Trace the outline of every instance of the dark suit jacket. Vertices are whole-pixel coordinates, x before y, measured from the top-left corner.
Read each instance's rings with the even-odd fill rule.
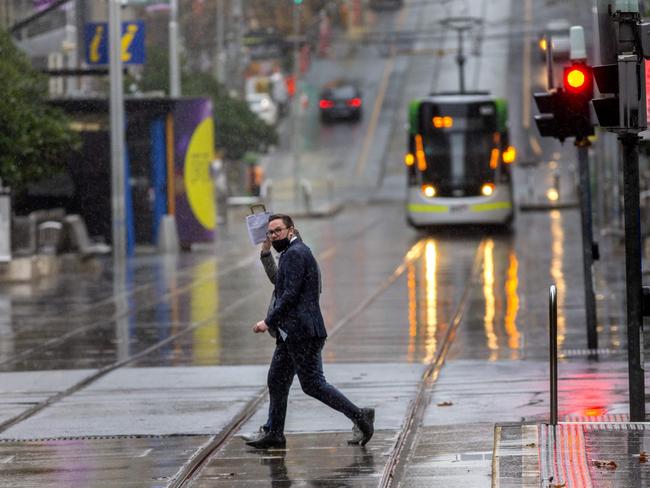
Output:
[[[316,260],[308,247],[298,239],[292,242],[286,251],[281,254],[277,273],[275,277],[275,300],[264,321],[271,327],[283,329],[287,334],[287,341],[293,342],[315,338],[326,338],[327,335],[319,304],[319,272]]]

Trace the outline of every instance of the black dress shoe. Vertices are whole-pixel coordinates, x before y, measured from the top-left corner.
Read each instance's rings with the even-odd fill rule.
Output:
[[[268,427],[265,426],[267,425],[261,425],[258,430],[252,433],[250,433],[242,435],[242,438],[247,442],[260,439],[268,433]]]
[[[270,432],[265,435],[255,440],[250,441],[246,442],[247,445],[253,447],[257,449],[263,449],[282,448],[286,447],[286,437],[281,433]]]
[[[375,410],[372,408],[362,408],[361,411],[360,416],[355,422],[356,429],[353,428],[353,438],[347,444],[358,444],[364,447],[372,437],[374,433],[374,428]]]

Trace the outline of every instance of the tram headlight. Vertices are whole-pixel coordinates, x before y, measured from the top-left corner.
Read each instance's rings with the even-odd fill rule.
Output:
[[[486,183],[488,184],[484,184],[481,188],[481,191],[482,195],[486,196],[490,196],[494,193],[495,185],[491,183]]]
[[[411,153],[407,153],[404,158],[404,162],[407,167],[413,166],[413,165],[415,162],[415,158],[413,154]]]
[[[432,185],[426,184],[422,186],[422,192],[425,196],[430,198],[435,196],[436,194],[436,190],[434,186]]]

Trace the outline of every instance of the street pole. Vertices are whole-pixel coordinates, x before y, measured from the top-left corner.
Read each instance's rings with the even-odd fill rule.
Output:
[[[299,57],[300,5],[294,2],[293,7],[293,31],[294,35],[293,52],[294,65],[293,67],[294,89],[294,95],[292,115],[292,144],[293,162],[294,184],[294,205],[297,210],[300,206],[300,198],[299,194],[300,188],[300,161],[299,140],[299,125],[298,116],[300,108],[299,83]]]
[[[598,348],[597,325],[597,316],[593,277],[593,238],[591,197],[589,163],[588,149],[590,145],[588,138],[584,137],[575,141],[578,155],[580,179],[579,189],[582,231],[583,263],[583,268],[585,295],[585,307],[587,327],[587,337],[588,349],[594,351]]]
[[[181,93],[179,60],[178,43],[178,0],[170,0],[169,34],[169,51],[170,73],[170,97],[179,97]]]
[[[125,261],[126,255],[125,187],[125,143],[124,132],[125,128],[123,82],[121,52],[121,0],[109,0],[109,39],[110,103],[111,155],[112,219],[112,241],[114,264],[115,268],[120,268]]]
[[[234,34],[232,38],[233,47],[231,51],[232,71],[229,78],[230,88],[235,90],[238,95],[243,96],[245,92],[243,85],[243,67],[244,63],[242,55],[243,21],[243,11],[242,0],[233,0],[231,3],[232,10],[231,11],[232,17],[231,21],[234,26]]]
[[[627,325],[630,413],[630,421],[635,422],[645,421],[645,396],[644,373],[642,353],[643,339],[642,278],[639,191],[639,172],[638,135],[631,133],[624,133],[619,136],[623,147],[624,206],[625,232],[626,295],[627,303]]]
[[[224,83],[226,78],[224,73],[225,65],[224,60],[225,54],[224,47],[225,31],[224,33],[225,23],[224,15],[225,11],[224,6],[224,0],[216,0],[216,30],[217,28],[216,37],[216,45],[215,68],[215,77],[220,83]]]

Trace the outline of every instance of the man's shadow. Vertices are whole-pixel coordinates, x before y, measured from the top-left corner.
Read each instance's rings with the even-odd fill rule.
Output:
[[[355,477],[362,475],[369,475],[373,473],[374,469],[374,457],[372,452],[364,447],[358,447],[354,449],[354,454],[350,456],[350,462],[345,466],[332,466],[332,472],[323,473],[320,477],[305,480],[311,486],[323,488],[333,486],[333,481],[339,481],[334,485],[341,488],[355,484]],[[286,462],[286,458],[289,451],[282,449],[283,450],[266,450],[254,451],[266,457],[260,458],[260,463],[269,467],[269,476],[272,488],[283,488],[290,487],[293,482],[287,468]],[[352,483],[349,485],[345,482],[348,480]]]

